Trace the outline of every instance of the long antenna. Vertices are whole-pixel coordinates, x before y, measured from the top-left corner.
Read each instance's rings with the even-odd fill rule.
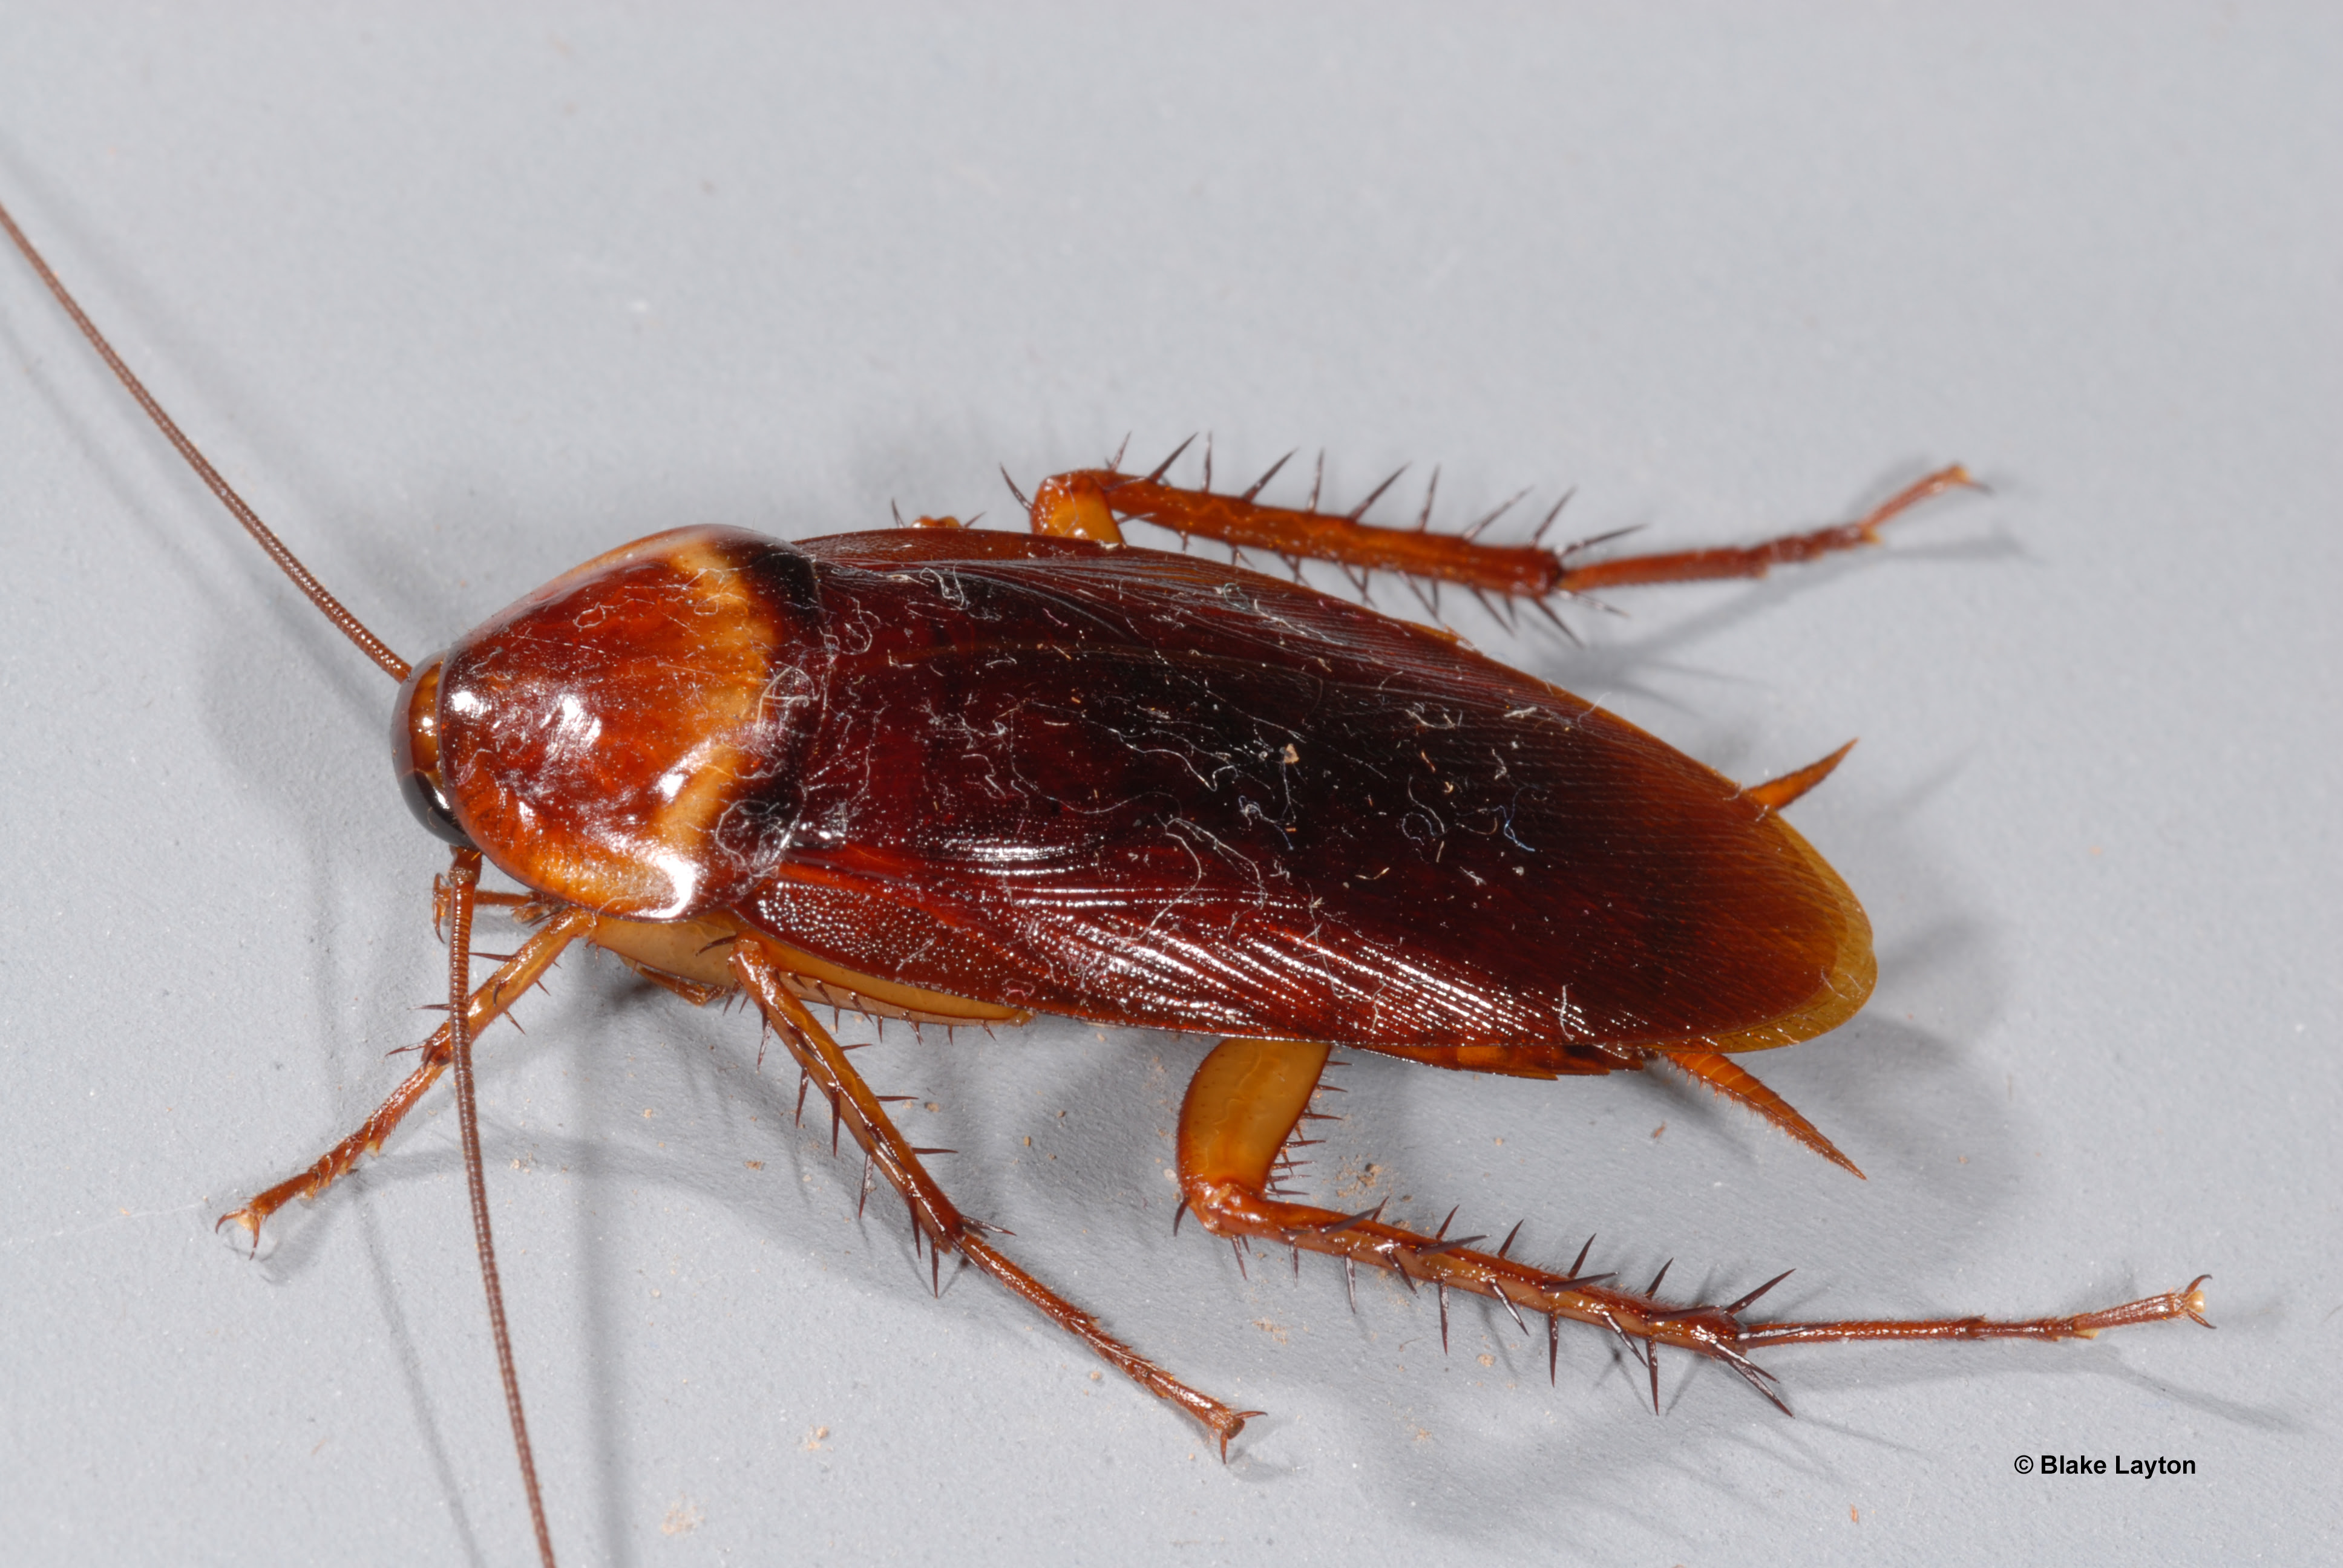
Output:
[[[554,1568],[554,1556],[525,1422],[493,1249],[479,1144],[468,1011],[468,964],[472,899],[481,860],[477,850],[458,850],[451,875],[450,1031],[469,1199],[499,1369],[541,1563]],[[412,668],[324,588],[197,449],[109,344],[2,204],[0,225],[87,340],[166,438],[266,554],[321,612],[393,679],[403,682]]]
[[[168,441],[267,555],[336,627],[395,680],[404,682],[411,668],[329,593],[241,498],[183,432],[111,346],[6,210],[0,204],[0,225],[78,328]]]
[[[449,1025],[463,1151],[477,1248],[509,1421],[542,1568],[558,1568],[527,1429],[493,1244],[478,1121],[477,1099],[468,1016],[469,999],[468,965],[474,896],[483,858],[477,849],[457,849],[447,879],[449,922]]]

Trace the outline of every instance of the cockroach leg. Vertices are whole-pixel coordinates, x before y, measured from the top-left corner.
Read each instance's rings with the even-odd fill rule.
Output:
[[[2108,1329],[2186,1317],[2209,1329],[2202,1285],[2211,1275],[2200,1275],[2182,1289],[2085,1313],[2020,1320],[1996,1320],[1975,1317],[1916,1320],[1854,1320],[1822,1322],[1777,1322],[1743,1325],[1735,1343],[1744,1347],[1805,1342],[1865,1340],[1959,1340],[2007,1338],[2045,1340],[2089,1339]]]
[[[732,988],[714,986],[671,974],[638,960],[619,955],[621,962],[642,980],[666,990],[696,1006],[703,1006],[729,995]]]
[[[1552,552],[1530,547],[1497,547],[1415,528],[1386,528],[1362,522],[1365,504],[1344,516],[1262,505],[1251,498],[1259,487],[1241,496],[1187,489],[1161,482],[1161,471],[1143,478],[1101,469],[1074,471],[1048,479],[1036,491],[1031,515],[1033,532],[1121,541],[1120,530],[1108,534],[1117,515],[1146,521],[1188,536],[1208,537],[1230,547],[1296,558],[1303,557],[1337,562],[1363,584],[1367,571],[1389,571],[1429,582],[1446,580],[1507,596],[1551,593],[1563,569]],[[1392,481],[1388,479],[1367,498],[1370,505]]]
[[[1780,537],[1751,546],[1629,556],[1585,565],[1568,564],[1574,548],[1561,553],[1564,568],[1554,590],[1577,595],[1621,586],[1762,577],[1774,566],[1806,561],[1828,554],[1877,543],[1879,528],[1899,515],[1936,496],[1956,488],[1982,488],[1964,467],[1954,464],[1912,484],[1861,518],[1852,522]]]
[[[1309,1102],[1331,1048],[1306,1041],[1226,1039],[1200,1065],[1182,1104],[1178,1138],[1178,1170],[1184,1202],[1213,1235],[1256,1238],[1341,1259],[1349,1282],[1360,1263],[1390,1269],[1411,1285],[1428,1281],[1440,1289],[1443,1318],[1447,1289],[1470,1292],[1544,1314],[1549,1320],[1550,1372],[1558,1359],[1558,1322],[1566,1318],[1611,1331],[1646,1370],[1658,1409],[1656,1350],[1667,1344],[1723,1362],[1786,1412],[1770,1375],[1745,1353],[1765,1345],[1864,1339],[2089,1338],[2107,1329],[2186,1316],[2205,1323],[2201,1277],[2182,1290],[2078,1315],[2007,1321],[1979,1318],[1744,1322],[1738,1314],[1782,1279],[1779,1275],[1727,1306],[1671,1304],[1656,1299],[1667,1267],[1641,1293],[1607,1287],[1611,1273],[1583,1274],[1593,1238],[1564,1273],[1538,1269],[1505,1256],[1473,1249],[1473,1237],[1450,1241],[1382,1221],[1379,1209],[1351,1214],[1272,1199],[1266,1192],[1266,1175]]]
[[[551,913],[554,904],[540,895],[475,890],[471,897],[476,908],[496,908],[508,910],[516,920],[528,925],[538,924]],[[433,927],[435,937],[439,936],[449,913],[451,889],[447,877],[435,875],[433,889]]]
[[[358,1129],[332,1148],[305,1171],[253,1197],[244,1206],[219,1218],[216,1230],[234,1222],[245,1228],[250,1245],[256,1250],[261,1227],[271,1215],[295,1198],[313,1199],[354,1167],[362,1155],[378,1153],[387,1138],[453,1060],[452,1029],[444,1023],[420,1048],[423,1060]],[[563,950],[590,928],[593,916],[572,907],[563,910],[525,942],[519,951],[470,992],[464,1014],[472,1038],[500,1016],[549,970]]]
[[[1036,490],[1030,510],[1031,528],[1034,533],[1057,537],[1087,538],[1101,544],[1119,546],[1124,542],[1097,472],[1080,471],[1046,479]]]
[[[895,1129],[882,1104],[851,1064],[843,1050],[815,1020],[762,942],[741,941],[730,952],[731,971],[754,1000],[809,1081],[824,1093],[876,1171],[902,1195],[933,1260],[952,1249],[1078,1338],[1140,1386],[1192,1415],[1216,1438],[1224,1460],[1228,1443],[1259,1411],[1238,1411],[1185,1384],[1102,1331],[1095,1319],[1037,1281],[982,1238],[985,1228],[965,1219],[921,1164],[921,1154],[949,1151],[916,1150]]]
[[[1208,474],[1202,489],[1189,489],[1162,482],[1169,460],[1146,477],[1125,475],[1110,468],[1076,470],[1051,477],[1037,488],[1029,509],[1035,533],[1122,543],[1116,517],[1145,520],[1188,537],[1203,536],[1236,548],[1256,548],[1291,559],[1306,557],[1339,563],[1363,587],[1370,571],[1391,571],[1415,582],[1454,582],[1503,603],[1519,598],[1540,602],[1556,594],[1582,595],[1620,586],[1761,577],[1772,568],[1875,543],[1880,528],[1905,511],[1952,488],[1980,487],[1965,468],[1954,465],[1926,477],[1855,521],[1780,537],[1750,546],[1628,556],[1597,563],[1575,564],[1575,557],[1616,535],[1607,534],[1554,551],[1537,542],[1516,546],[1481,545],[1476,537],[1495,513],[1455,535],[1430,530],[1430,492],[1413,528],[1365,524],[1363,515],[1399,476],[1396,472],[1346,514],[1319,513],[1315,487],[1307,510],[1257,503],[1260,482],[1241,495],[1212,495]]]

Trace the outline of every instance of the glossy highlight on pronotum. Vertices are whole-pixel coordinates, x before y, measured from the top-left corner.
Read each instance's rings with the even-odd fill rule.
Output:
[[[171,422],[2,209],[0,224],[157,427],[313,602],[398,685],[389,727],[398,791],[423,827],[452,848],[436,906],[449,941],[448,1018],[378,1111],[312,1166],[222,1218],[253,1238],[285,1202],[316,1196],[384,1141],[445,1070],[455,1070],[479,1255],[540,1556],[552,1561],[496,1277],[473,1103],[471,1041],[581,940],[695,1004],[744,996],[830,1111],[906,1210],[934,1282],[948,1253],[991,1276],[1227,1446],[1251,1415],[1182,1382],[1016,1264],[948,1195],[828,1029],[814,1005],[923,1023],[1009,1025],[1040,1013],[1219,1037],[1189,1083],[1176,1137],[1182,1208],[1247,1261],[1257,1245],[1323,1255],[1432,1288],[1445,1345],[1449,1292],[1491,1297],[1555,1360],[1565,1322],[1613,1334],[1644,1370],[1656,1412],[1663,1346],[1717,1361],[1787,1412],[1758,1349],[1807,1341],[2087,1337],[2110,1327],[2203,1313],[2202,1283],[2094,1312],[2029,1319],[1757,1321],[1749,1311],[1781,1275],[1726,1302],[1681,1302],[1587,1270],[1592,1240],[1565,1268],[1514,1257],[1518,1223],[1499,1242],[1320,1206],[1298,1189],[1311,1108],[1339,1049],[1514,1079],[1670,1069],[1700,1082],[1857,1176],[1853,1161],[1735,1059],[1819,1036],[1861,1008],[1876,977],[1870,928],[1855,895],[1783,814],[1846,754],[1745,788],[1596,706],[1419,625],[1306,586],[1302,560],[1396,576],[1434,610],[1443,586],[1554,617],[1557,601],[1640,585],[1739,577],[1873,543],[1891,518],[1970,479],[1958,467],[1924,477],[1859,519],[1745,547],[1594,558],[1603,539],[1548,547],[1559,504],[1525,544],[1482,541],[1511,503],[1459,533],[1432,528],[1433,489],[1412,528],[1363,520],[1391,481],[1343,513],[1262,499],[1282,467],[1234,495],[1171,478],[1180,451],[1143,476],[1113,463],[1057,475],[1019,498],[1029,532],[976,531],[950,518],[789,543],[725,528],[671,529],[597,555],[414,665],[391,651],[309,575]],[[530,933],[479,985],[470,983],[470,925],[480,906],[507,909]],[[1181,553],[1127,544],[1132,520],[1177,533]],[[1282,559],[1285,578],[1237,565],[1242,549]],[[1231,548],[1227,566],[1183,551],[1198,537]],[[521,890],[482,890],[484,862]]]

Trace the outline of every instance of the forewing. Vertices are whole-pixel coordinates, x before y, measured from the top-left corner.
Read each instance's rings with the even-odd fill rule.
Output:
[[[1734,1050],[1803,1038],[1858,1004],[1868,982],[1868,934],[1845,888],[1795,835],[1718,776],[1622,720],[1423,628],[1269,578],[1156,552],[1011,535],[921,531],[812,541],[830,634],[824,714],[806,757],[800,811],[753,914],[767,928],[836,960],[942,990],[1123,1023],[1328,1040],[1380,1048],[1546,1050],[1709,1041]]]

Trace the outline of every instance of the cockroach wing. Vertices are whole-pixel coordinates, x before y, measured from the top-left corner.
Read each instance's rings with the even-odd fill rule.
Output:
[[[797,655],[790,675],[814,694],[795,746],[788,810],[731,847],[746,876],[732,906],[755,926],[845,967],[952,993],[1119,1024],[1328,1040],[1491,1071],[1605,1071],[1639,1048],[1741,1050],[1785,1044],[1831,1029],[1862,1005],[1875,976],[1867,920],[1845,885],[1794,829],[1716,774],[1623,720],[1427,630],[1278,579],[1151,550],[995,532],[914,530],[818,538],[797,547],[814,565],[822,648]]]

